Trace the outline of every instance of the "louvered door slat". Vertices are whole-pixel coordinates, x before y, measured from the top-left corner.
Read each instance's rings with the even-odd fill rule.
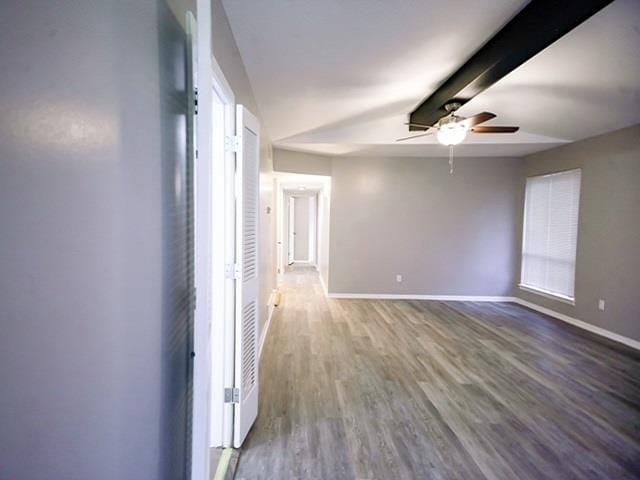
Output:
[[[237,123],[236,132],[239,137],[239,148],[237,154],[237,167],[238,195],[236,209],[236,254],[240,275],[236,287],[236,330],[235,385],[239,390],[239,403],[235,404],[234,421],[234,447],[240,447],[257,415],[258,403],[258,377],[259,301],[259,243],[259,126],[254,116],[240,105],[236,113]]]

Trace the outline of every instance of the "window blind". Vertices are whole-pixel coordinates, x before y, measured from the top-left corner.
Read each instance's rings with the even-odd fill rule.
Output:
[[[558,173],[527,178],[526,182],[521,279],[521,286],[535,289],[550,294],[573,300],[574,296],[576,251],[577,241],[581,169],[577,169]]]

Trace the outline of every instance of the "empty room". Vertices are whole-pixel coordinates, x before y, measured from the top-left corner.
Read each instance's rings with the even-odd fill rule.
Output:
[[[640,180],[640,4],[622,0],[611,2],[369,2],[224,2],[232,29],[273,145],[273,168],[277,175],[301,175],[299,186],[286,179],[295,196],[309,179],[330,177],[329,245],[323,264],[286,258],[277,262],[280,301],[270,322],[261,361],[260,404],[257,420],[242,446],[235,478],[392,479],[529,479],[640,478]],[[277,228],[274,249],[282,242],[287,257],[287,227]],[[284,189],[284,223],[291,214]]]
[[[640,480],[640,1],[634,0],[150,0],[136,3],[110,0],[2,0],[0,10],[0,480],[415,480]]]

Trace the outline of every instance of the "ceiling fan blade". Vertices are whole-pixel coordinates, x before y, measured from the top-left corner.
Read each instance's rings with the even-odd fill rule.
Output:
[[[404,124],[407,125],[411,127],[421,128],[428,129],[437,128],[433,126],[423,125],[424,124],[411,123],[409,122]]]
[[[460,122],[468,129],[492,119],[496,117],[496,115],[492,113],[488,112],[483,112],[470,117],[469,117],[464,120]]]
[[[476,133],[514,133],[518,131],[520,127],[514,126],[479,126],[471,128],[471,132]]]
[[[425,133],[422,133],[422,134],[405,137],[397,139],[396,142],[398,142],[408,140],[415,138],[421,137],[429,135],[434,132],[429,132]]]

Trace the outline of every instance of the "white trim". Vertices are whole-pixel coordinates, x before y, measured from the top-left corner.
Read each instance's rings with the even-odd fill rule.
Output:
[[[285,204],[284,197],[284,193],[281,181],[276,174],[274,176],[274,190],[276,193],[276,207],[275,211],[276,225],[276,267],[277,271],[276,280],[276,285],[279,286],[282,284],[285,267],[284,236],[285,236],[284,227],[284,208]]]
[[[319,275],[320,282],[325,296],[328,297],[329,297],[329,295],[327,285],[326,285],[321,272],[320,273],[319,268],[316,264],[316,270],[318,271]],[[336,298],[340,298],[338,297],[333,297]]]
[[[235,97],[234,93],[226,79],[226,78],[213,53],[211,53],[211,60],[212,82],[213,89],[221,96],[227,100],[231,100],[232,103],[235,103]]]
[[[264,345],[275,309],[274,300],[275,291],[273,291],[269,298],[269,302],[267,306],[268,312],[268,316],[260,334],[259,345],[258,359],[260,360],[262,356],[262,353]]]
[[[519,284],[518,287],[522,290],[531,293],[535,294],[557,301],[565,303],[571,305],[575,305],[575,299],[563,296],[559,294],[553,293],[549,291],[524,284]]]
[[[314,266],[316,265],[314,261],[313,263],[313,260],[293,260],[295,261],[291,264],[294,265],[309,265]]]
[[[317,222],[318,218],[317,211],[317,200],[318,196],[316,191],[315,195],[310,195],[308,200],[309,206],[309,222],[308,228],[309,232],[308,239],[308,258],[310,263],[315,264],[317,256]]]
[[[214,209],[213,218],[214,229],[213,238],[215,280],[213,298],[215,303],[211,325],[212,341],[216,342],[213,349],[212,364],[214,382],[212,390],[213,394],[211,406],[211,446],[228,448],[232,445],[234,410],[233,404],[225,403],[223,393],[225,387],[233,387],[234,383],[235,357],[235,281],[225,274],[226,265],[235,262],[235,154],[225,148],[225,137],[235,134],[236,115],[235,96],[212,52],[210,53],[210,64],[212,92],[221,104],[216,109],[211,101],[212,114],[212,123],[202,135],[216,136],[212,144],[216,154],[213,166],[214,190],[212,200]],[[217,130],[222,127],[222,132]]]
[[[293,264],[295,257],[295,238],[294,234],[295,212],[296,205],[295,204],[295,197],[292,196],[284,192],[287,211],[286,229],[287,247],[287,259],[286,261],[287,265]]]
[[[636,350],[640,350],[640,341],[635,340],[588,323],[569,316],[516,297],[514,297],[513,302],[565,322],[617,342],[621,343]]]
[[[328,298],[343,299],[386,299],[409,300],[426,300],[449,301],[461,301],[484,302],[508,302],[513,301],[513,297],[507,296],[469,296],[447,295],[430,295],[408,294],[380,294],[358,293],[328,293]]]
[[[212,123],[212,86],[210,73],[210,9],[207,1],[197,0],[197,11],[202,15],[197,22],[191,11],[186,14],[187,33],[193,46],[192,56],[195,70],[192,88],[198,88],[200,109],[194,121],[195,151],[200,159],[194,161],[194,262],[194,286],[198,293],[195,302],[195,309],[193,321],[193,351],[195,355],[193,362],[192,392],[191,469],[190,478],[209,478],[210,470],[210,461],[209,450],[211,439],[211,405],[215,397],[213,387],[215,383],[212,377],[212,357],[216,351],[210,335],[214,301],[213,296],[216,280],[213,250],[214,204],[212,197],[214,190],[214,163],[211,136],[207,134]]]
[[[211,6],[208,0],[197,0],[197,80],[199,107],[196,123],[198,159],[195,163],[196,177],[195,233],[196,251],[196,282],[197,294],[194,330],[193,412],[191,478],[209,478],[210,469],[209,450],[212,446],[229,446],[231,441],[233,414],[232,406],[224,403],[223,390],[225,379],[233,375],[233,281],[225,278],[225,265],[233,255],[234,228],[229,228],[229,208],[233,212],[233,181],[229,186],[229,179],[233,180],[233,155],[224,153],[224,136],[233,134],[235,126],[235,102],[234,95],[211,51]],[[222,128],[218,131],[219,117],[224,117]]]
[[[287,191],[290,197],[297,200],[303,198],[307,199],[307,213],[308,217],[307,222],[307,230],[308,234],[307,249],[308,251],[306,259],[296,259],[295,254],[295,237],[293,237],[293,256],[292,254],[293,264],[315,264],[315,253],[316,247],[315,245],[317,233],[316,229],[317,215],[317,192],[313,191],[306,191],[302,192],[298,191]],[[297,202],[294,202],[294,211],[297,212],[298,210]],[[294,231],[298,230],[295,226],[295,222],[296,215],[294,212]]]
[[[526,179],[533,178],[544,178],[556,176],[576,171],[581,171],[583,170],[579,167],[577,168],[573,168],[557,171],[544,174],[535,175],[527,176]]]

